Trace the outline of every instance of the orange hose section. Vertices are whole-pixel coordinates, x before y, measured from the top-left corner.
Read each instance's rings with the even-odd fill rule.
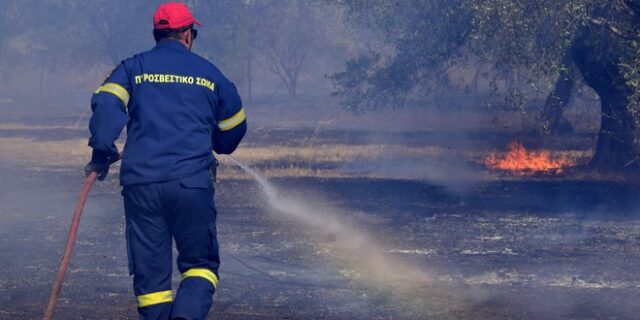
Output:
[[[97,172],[92,172],[87,178],[84,183],[78,202],[77,202],[64,252],[64,254],[59,269],[48,303],[43,319],[44,320],[51,320],[55,309],[58,298],[65,276],[72,253],[73,248],[77,234],[82,212],[92,186],[95,181],[97,176]]]

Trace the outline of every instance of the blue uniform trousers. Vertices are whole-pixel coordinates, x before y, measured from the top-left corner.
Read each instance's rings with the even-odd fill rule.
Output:
[[[214,191],[209,172],[205,171],[192,176],[164,182],[130,185],[124,186],[122,193],[124,200],[126,220],[126,232],[130,274],[134,276],[134,291],[137,298],[140,319],[205,319],[212,304],[212,298],[218,283],[219,254],[216,233],[216,213],[213,196]],[[171,290],[172,262],[172,239],[175,240],[178,253],[177,266],[183,277],[174,299]]]

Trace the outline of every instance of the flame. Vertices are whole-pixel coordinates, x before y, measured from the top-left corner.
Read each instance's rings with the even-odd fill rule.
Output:
[[[562,173],[562,168],[575,164],[571,160],[564,158],[551,159],[550,152],[545,150],[539,151],[528,151],[520,141],[513,141],[507,146],[508,151],[502,155],[496,152],[492,152],[485,158],[484,163],[488,168],[516,172],[523,174],[541,172],[558,174]]]

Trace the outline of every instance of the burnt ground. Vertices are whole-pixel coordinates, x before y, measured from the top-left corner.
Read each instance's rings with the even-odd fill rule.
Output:
[[[221,285],[210,318],[226,319],[635,319],[640,311],[640,277],[637,272],[640,261],[640,205],[635,184],[627,182],[557,179],[512,178],[485,180],[461,191],[449,189],[425,179],[341,178],[313,178],[292,177],[271,179],[277,187],[310,203],[326,203],[341,209],[341,218],[375,238],[380,245],[376,248],[389,262],[400,261],[434,275],[429,283],[379,285],[360,273],[349,258],[337,253],[332,235],[301,227],[296,221],[270,211],[255,181],[247,179],[227,179],[217,183],[218,228],[222,254]],[[54,168],[0,164],[0,319],[37,319],[42,315],[59,262],[76,198],[83,180],[80,168],[58,166]],[[72,261],[56,314],[58,319],[137,319],[130,278],[127,273],[122,202],[114,175],[94,188],[86,207]]]

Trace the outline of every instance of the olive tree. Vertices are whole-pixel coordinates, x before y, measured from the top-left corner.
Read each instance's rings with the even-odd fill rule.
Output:
[[[632,0],[568,0],[564,1],[544,0],[529,1],[507,0],[417,0],[397,1],[369,0],[336,0],[349,11],[352,22],[378,29],[391,49],[385,53],[373,52],[348,62],[344,70],[331,76],[337,88],[335,95],[350,109],[368,108],[388,104],[402,105],[411,97],[426,93],[434,87],[433,82],[447,82],[447,71],[475,60],[490,65],[494,75],[505,77],[515,72],[522,73],[527,89],[513,87],[511,92],[520,97],[519,101],[526,101],[529,94],[550,91],[539,116],[540,129],[545,132],[555,133],[565,131],[570,124],[561,116],[577,84],[583,83],[597,93],[601,106],[601,126],[595,151],[591,164],[600,167],[617,169],[640,164],[638,101],[640,82],[640,70],[638,41],[640,37],[640,2]]]

